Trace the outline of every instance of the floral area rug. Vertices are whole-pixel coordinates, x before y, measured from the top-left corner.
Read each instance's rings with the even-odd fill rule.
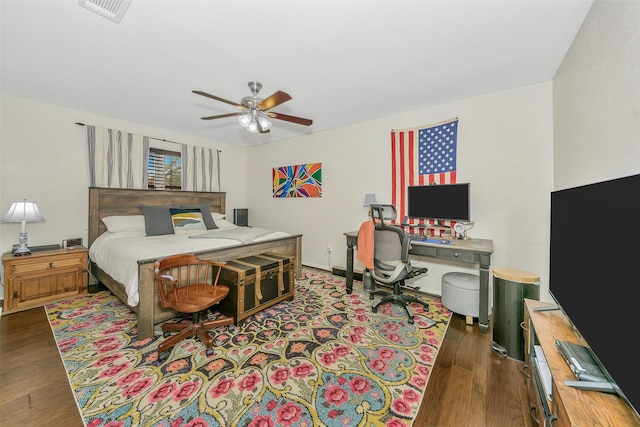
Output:
[[[345,278],[310,269],[303,269],[304,279],[296,280],[295,299],[277,304],[255,315],[231,332],[223,328],[212,332],[215,353],[207,358],[204,346],[193,338],[175,346],[165,363],[159,363],[156,348],[161,335],[138,341],[135,315],[110,292],[101,292],[46,306],[48,317],[86,426],[103,426],[216,426],[251,427],[288,426],[304,427],[333,426],[411,426],[416,415],[451,315],[438,298],[422,297],[430,303],[428,313],[417,304],[411,306],[416,314],[414,324],[408,324],[403,308],[389,304],[381,305],[376,314],[371,311],[372,301],[356,280],[352,294],[346,294]]]

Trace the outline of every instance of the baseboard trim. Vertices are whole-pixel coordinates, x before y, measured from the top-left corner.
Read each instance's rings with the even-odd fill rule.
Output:
[[[335,266],[331,269],[332,274],[343,277],[346,277],[346,268],[344,267],[339,266]],[[358,270],[354,270],[353,276],[354,280],[357,280],[362,281],[363,279],[363,272]]]

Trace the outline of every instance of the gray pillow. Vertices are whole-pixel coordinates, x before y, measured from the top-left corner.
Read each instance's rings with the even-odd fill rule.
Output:
[[[216,225],[211,213],[211,209],[209,204],[202,204],[200,205],[181,205],[180,208],[183,209],[198,209],[201,211],[203,220],[205,225],[208,230],[220,228]]]
[[[145,230],[147,236],[174,234],[174,229],[169,206],[148,206],[142,205],[141,209],[145,218]]]

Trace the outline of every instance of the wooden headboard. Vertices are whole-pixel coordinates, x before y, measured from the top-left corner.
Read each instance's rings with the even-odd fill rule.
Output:
[[[118,215],[142,215],[141,205],[158,206],[195,205],[209,203],[212,212],[226,214],[226,192],[195,192],[191,191],[147,190],[122,189],[89,187],[89,226],[88,243],[89,247],[99,235],[106,231],[106,225],[101,221],[103,217]]]

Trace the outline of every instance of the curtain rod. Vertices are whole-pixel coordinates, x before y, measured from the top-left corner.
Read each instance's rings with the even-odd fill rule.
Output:
[[[151,139],[158,140],[160,141],[173,143],[177,144],[181,144],[181,143],[173,141],[160,138],[152,137],[148,137]],[[75,124],[81,126],[86,126],[86,124],[80,122],[76,122]],[[220,150],[215,150],[218,152],[223,152]]]

